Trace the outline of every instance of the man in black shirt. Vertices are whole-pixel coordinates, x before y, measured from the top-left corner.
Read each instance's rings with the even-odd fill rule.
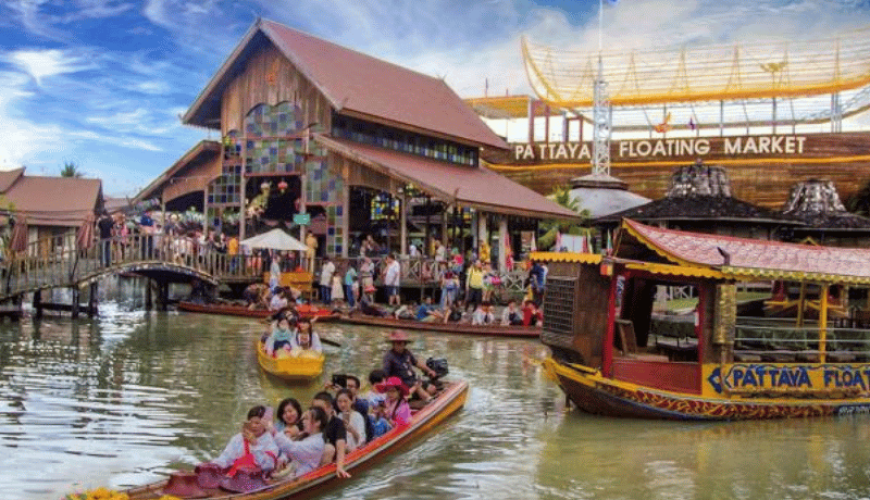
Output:
[[[391,349],[384,355],[383,364],[383,369],[387,378],[394,376],[400,378],[405,385],[410,388],[411,394],[415,394],[424,401],[429,401],[431,397],[415,374],[413,367],[417,367],[434,379],[437,374],[422,361],[417,360],[413,354],[405,348],[409,340],[406,332],[399,330],[395,330],[390,333],[389,341],[392,345]]]
[[[328,423],[324,431],[324,438],[326,442],[322,463],[327,463],[332,462],[334,457],[336,464],[336,473],[339,478],[349,478],[350,474],[344,470],[344,462],[346,450],[346,438],[347,432],[343,419],[336,417],[333,396],[327,392],[323,391],[316,394],[312,401],[312,407],[319,407],[325,412],[328,418]]]
[[[97,227],[99,231],[100,245],[100,251],[101,265],[107,267],[111,265],[111,246],[112,230],[114,226],[114,221],[107,211],[103,210],[100,218],[97,222]]]

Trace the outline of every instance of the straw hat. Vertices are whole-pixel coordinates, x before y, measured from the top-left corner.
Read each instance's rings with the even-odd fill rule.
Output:
[[[390,332],[388,339],[388,342],[409,342],[409,338],[406,332],[397,329]]]
[[[402,381],[399,377],[392,376],[388,378],[383,382],[375,385],[375,388],[380,392],[386,392],[389,388],[393,387],[397,388],[403,397],[407,397],[410,391],[409,389]]]

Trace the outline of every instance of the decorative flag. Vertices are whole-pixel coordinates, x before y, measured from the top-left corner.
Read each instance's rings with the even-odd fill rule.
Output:
[[[688,124],[688,128],[693,131],[697,129],[697,126],[693,119],[693,117],[690,117]]]
[[[582,244],[582,252],[585,253],[589,253],[588,237],[584,236],[583,235]]]
[[[556,252],[560,252],[562,247],[562,237],[561,232],[557,231],[556,236],[555,250]]]
[[[606,254],[608,255],[612,254],[612,239],[610,230],[607,231],[606,248]]]
[[[530,249],[532,252],[536,252],[537,251],[535,234],[533,233],[531,237],[530,248]]]

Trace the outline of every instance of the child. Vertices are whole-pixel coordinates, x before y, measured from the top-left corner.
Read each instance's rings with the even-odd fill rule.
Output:
[[[409,405],[406,400],[410,391],[399,377],[389,377],[386,381],[379,385],[378,390],[386,393],[387,397],[384,407],[384,416],[390,423],[391,427],[408,425],[410,422],[411,414]]]
[[[279,318],[269,337],[265,340],[265,353],[276,358],[278,350],[285,349],[288,353],[293,347],[293,338],[296,331],[296,320],[295,316],[290,315],[286,315]]]

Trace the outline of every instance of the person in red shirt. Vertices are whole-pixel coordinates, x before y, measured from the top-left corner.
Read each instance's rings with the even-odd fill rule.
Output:
[[[538,326],[542,324],[543,318],[543,312],[535,306],[535,303],[531,300],[527,300],[524,304],[522,309],[523,317],[523,326]]]

